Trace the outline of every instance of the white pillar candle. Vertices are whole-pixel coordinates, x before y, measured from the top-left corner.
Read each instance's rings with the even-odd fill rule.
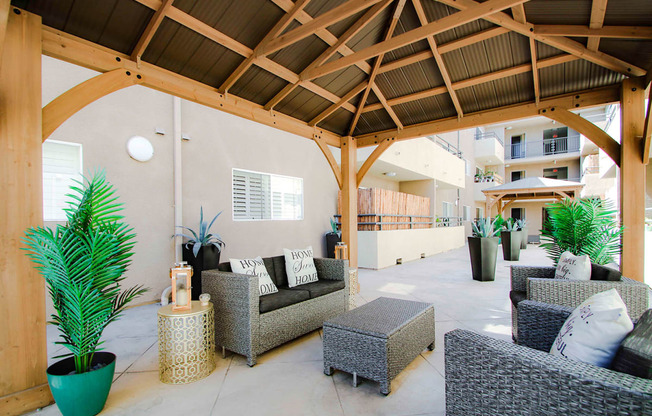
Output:
[[[187,290],[185,289],[179,289],[176,293],[176,305],[179,306],[184,306],[188,304],[188,299]]]

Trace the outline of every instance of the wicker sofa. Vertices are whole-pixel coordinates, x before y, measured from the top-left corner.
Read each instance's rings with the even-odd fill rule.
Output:
[[[581,281],[554,279],[556,267],[545,267],[511,266],[511,286],[510,297],[512,304],[512,332],[515,340],[517,336],[517,305],[523,300],[531,300],[574,308],[593,295],[610,289],[616,288],[627,307],[629,315],[633,320],[637,319],[650,307],[649,300],[649,285],[621,276],[620,271],[603,266],[592,264],[591,281]]]
[[[215,309],[215,329],[216,345],[233,352],[246,356],[248,365],[253,367],[259,354],[316,329],[322,327],[324,321],[345,312],[348,308],[348,260],[314,258],[319,281],[291,288],[288,285],[284,256],[263,258],[267,271],[279,290],[278,293],[259,296],[258,276],[232,273],[230,263],[221,263],[216,270],[203,271],[202,276],[203,291],[210,294]]]
[[[579,416],[592,415],[652,415],[652,381],[607,369],[554,356],[548,353],[554,340],[573,308],[530,301],[522,301],[518,305],[519,345],[495,339],[460,329],[447,333],[445,340],[446,414],[450,416],[557,415]]]

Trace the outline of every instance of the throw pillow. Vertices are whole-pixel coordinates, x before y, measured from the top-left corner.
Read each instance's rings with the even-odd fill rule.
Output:
[[[576,280],[590,280],[591,276],[591,265],[589,255],[576,256],[567,251],[560,256],[555,275],[555,279]]]
[[[237,273],[249,275],[254,275],[259,277],[259,290],[260,296],[276,293],[279,291],[273,282],[265,266],[262,258],[259,256],[253,259],[230,259],[231,268],[234,273]]]
[[[312,246],[310,246],[303,250],[299,249],[295,250],[284,249],[285,263],[289,287],[293,287],[304,284],[318,281],[317,271],[314,263]]]
[[[627,313],[627,308],[615,288],[592,296],[586,300],[575,309],[564,323],[551,348],[551,354],[595,365],[601,367],[609,367],[622,341],[633,328],[633,324]]]
[[[635,376],[652,380],[652,309],[648,309],[641,317],[635,326],[633,331],[624,339],[617,354],[612,364],[612,369]]]

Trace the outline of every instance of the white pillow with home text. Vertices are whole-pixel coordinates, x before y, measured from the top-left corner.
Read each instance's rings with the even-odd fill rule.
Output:
[[[259,276],[259,290],[260,296],[276,293],[279,291],[267,271],[262,258],[259,256],[253,259],[230,259],[230,261],[232,272],[242,274]]]
[[[591,263],[588,255],[575,256],[570,252],[566,250],[560,257],[555,274],[555,279],[574,280],[590,280],[591,274]]]
[[[551,348],[550,354],[607,368],[611,363],[623,340],[633,330],[633,324],[627,313],[627,309],[616,289],[611,289],[592,296],[579,305],[570,315],[562,327]]]
[[[294,287],[305,284],[318,281],[317,271],[314,262],[312,246],[310,246],[305,249],[298,249],[294,250],[284,249],[285,263],[289,287]]]

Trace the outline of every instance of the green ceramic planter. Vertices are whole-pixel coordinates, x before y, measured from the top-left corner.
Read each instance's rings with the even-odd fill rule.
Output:
[[[92,364],[102,363],[106,365],[100,369],[81,374],[68,374],[74,370],[74,363],[72,357],[58,362],[50,366],[47,370],[48,383],[56,403],[63,416],[94,416],[102,411],[108,396],[114,376],[116,355],[106,352],[96,352]]]

